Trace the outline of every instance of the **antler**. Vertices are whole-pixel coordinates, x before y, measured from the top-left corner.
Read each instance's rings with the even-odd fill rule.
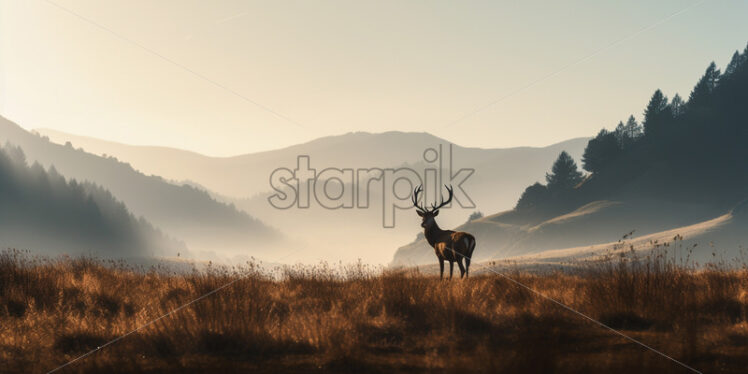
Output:
[[[424,208],[418,205],[418,196],[421,191],[422,193],[423,188],[420,184],[414,191],[412,198],[413,205],[420,211],[424,213],[428,211]]]
[[[435,211],[450,203],[453,197],[453,189],[449,186],[445,185],[446,188],[449,194],[448,200],[444,201],[443,196],[442,197],[440,193],[441,203],[437,206],[433,205],[435,204],[430,205],[432,206],[431,212]]]
[[[447,200],[445,201],[441,195],[441,201],[439,205],[431,204],[431,209],[427,209],[418,205],[418,195],[424,190],[420,184],[414,191],[412,198],[413,205],[422,212],[433,212],[438,210],[446,205],[450,203],[453,197],[453,191],[452,187],[445,185],[449,195]]]

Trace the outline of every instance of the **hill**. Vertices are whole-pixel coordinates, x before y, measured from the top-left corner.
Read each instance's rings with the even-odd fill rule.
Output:
[[[116,200],[107,190],[89,183],[80,183],[75,180],[68,181],[53,168],[46,170],[38,163],[28,166],[23,152],[19,147],[7,146],[0,149],[0,234],[1,247],[30,250],[36,253],[77,255],[82,254],[94,254],[105,257],[123,257],[165,255],[173,255],[186,249],[183,244],[167,237],[145,220],[135,218],[122,203]]]
[[[253,255],[261,254],[266,243],[271,243],[279,238],[279,234],[258,220],[228,204],[218,202],[203,190],[187,185],[175,185],[158,176],[148,176],[135,170],[128,164],[111,157],[97,156],[71,146],[55,144],[42,137],[28,132],[4,118],[0,117],[0,141],[8,142],[21,147],[30,161],[39,163],[44,167],[54,166],[59,173],[68,177],[97,184],[110,191],[136,215],[143,216],[168,233],[185,241],[192,251],[208,253],[223,251]]]
[[[298,155],[309,155],[311,167],[319,171],[328,168],[388,168],[409,167],[423,175],[424,168],[434,168],[436,163],[427,163],[423,158],[424,151],[429,148],[442,149],[446,159],[448,147],[452,147],[452,169],[471,168],[476,172],[463,184],[477,207],[462,209],[454,205],[450,217],[455,225],[464,222],[466,217],[475,210],[488,211],[512,207],[516,196],[524,186],[537,180],[545,169],[547,160],[565,149],[579,159],[588,138],[572,139],[545,147],[520,147],[505,149],[487,149],[463,147],[426,133],[389,132],[376,134],[360,132],[322,138],[278,150],[223,158],[215,158],[175,149],[132,146],[45,130],[37,131],[62,144],[68,141],[95,153],[106,153],[132,163],[135,168],[178,180],[188,180],[209,189],[220,200],[235,204],[239,208],[284,231],[286,235],[295,239],[295,260],[310,262],[333,259],[352,261],[359,259],[371,263],[386,263],[391,259],[395,248],[418,233],[417,217],[410,211],[395,209],[395,228],[383,228],[382,197],[381,183],[368,188],[346,184],[345,191],[360,191],[369,195],[369,209],[325,209],[314,203],[307,209],[275,209],[266,199],[273,193],[267,179],[274,169],[282,167],[295,169]],[[449,160],[445,159],[442,172],[446,175]],[[320,240],[332,237],[336,240]]]
[[[539,210],[554,210],[558,213],[569,208],[562,201],[570,202],[572,209],[592,201],[604,199],[625,201],[645,198],[684,204],[701,204],[707,209],[726,212],[748,196],[748,146],[748,85],[748,47],[743,54],[736,51],[724,74],[712,62],[696,84],[687,101],[676,94],[671,101],[660,90],[656,90],[646,107],[640,129],[629,129],[621,122],[614,131],[603,130],[588,143],[582,159],[585,169],[591,173],[585,181],[569,191],[557,193],[539,205]]]
[[[362,132],[320,138],[309,142],[276,150],[226,157],[213,157],[179,149],[165,147],[129,145],[65,133],[48,129],[35,129],[38,133],[59,144],[70,142],[76,147],[81,147],[93,153],[110,155],[126,161],[145,173],[159,175],[168,179],[193,181],[218,194],[231,197],[245,197],[270,190],[266,179],[274,169],[283,166],[295,167],[297,155],[310,155],[314,163],[333,165],[340,168],[353,168],[371,166],[397,166],[408,160],[415,161],[421,155],[410,150],[422,150],[434,144],[447,142],[428,134],[393,132],[374,134]]]
[[[646,252],[654,248],[665,248],[665,255],[681,264],[687,265],[689,261],[694,261],[700,264],[724,262],[728,265],[732,265],[733,260],[744,260],[748,254],[742,251],[742,246],[745,242],[745,229],[748,225],[748,202],[744,202],[728,213],[712,219],[685,226],[641,236],[635,238],[615,241],[587,246],[543,251],[535,254],[508,258],[507,260],[516,263],[529,263],[533,264],[562,265],[574,261],[599,259],[601,256],[614,255],[629,251]]]
[[[547,178],[547,184],[536,183],[525,190],[514,209],[478,220],[459,227],[476,235],[478,244],[475,255],[478,259],[505,258],[552,250],[614,242],[633,229],[639,235],[648,235],[671,230],[689,232],[693,227],[743,208],[748,192],[748,105],[748,47],[742,54],[736,51],[724,74],[712,62],[696,84],[687,101],[676,94],[671,101],[658,89],[646,105],[641,125],[631,116],[624,124],[622,120],[613,131],[603,130],[587,144],[582,158],[583,166],[590,173],[583,176],[569,157],[559,156]],[[432,250],[420,240],[399,248],[393,263],[398,264],[433,262]],[[740,228],[731,230],[720,249],[735,256],[748,242],[744,221],[738,220],[732,224]],[[697,257],[702,258],[712,253],[703,242]]]
[[[38,133],[59,144],[70,142],[75,147],[80,147],[92,153],[110,155],[126,161],[144,173],[159,175],[167,179],[190,181],[229,199],[241,199],[271,191],[267,178],[276,168],[285,167],[293,169],[299,155],[308,155],[314,168],[320,170],[328,167],[343,168],[392,168],[408,165],[422,168],[427,166],[422,157],[425,149],[452,146],[454,167],[469,167],[477,170],[471,181],[477,196],[486,196],[485,192],[492,191],[492,199],[484,198],[480,209],[491,209],[495,206],[506,208],[514,204],[513,195],[529,182],[536,180],[538,175],[545,169],[547,160],[565,149],[579,160],[588,138],[575,138],[544,147],[521,147],[502,149],[488,149],[463,147],[427,133],[413,133],[393,131],[382,133],[358,132],[320,138],[312,141],[276,150],[226,157],[212,157],[174,148],[129,145],[69,134],[49,129],[36,129]]]
[[[513,211],[503,212],[471,221],[455,229],[475,234],[478,245],[473,259],[483,262],[501,260],[522,265],[553,265],[564,266],[583,260],[595,259],[604,254],[612,254],[634,247],[636,251],[643,252],[662,246],[692,249],[687,257],[702,264],[722,259],[727,261],[748,255],[742,251],[746,243],[746,228],[748,224],[748,202],[741,203],[726,213],[715,217],[704,213],[703,207],[696,205],[686,206],[647,200],[637,202],[597,201],[585,205],[569,213],[548,219],[536,224],[525,224],[514,221]],[[433,250],[422,238],[399,248],[394,257],[392,264],[398,266],[435,264]],[[687,253],[679,250],[679,259],[685,260]],[[675,218],[666,216],[672,211],[680,213]],[[626,236],[625,245],[620,239]]]

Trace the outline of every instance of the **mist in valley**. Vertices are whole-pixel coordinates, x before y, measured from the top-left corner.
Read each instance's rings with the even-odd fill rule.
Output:
[[[72,147],[128,161],[135,168],[145,173],[163,173],[177,184],[186,183],[205,191],[218,200],[256,217],[283,236],[282,240],[271,242],[258,239],[223,249],[220,241],[231,238],[230,234],[192,236],[192,241],[204,250],[195,253],[195,257],[226,262],[242,262],[252,257],[273,263],[360,262],[389,265],[397,248],[403,244],[413,241],[422,230],[417,217],[410,208],[410,193],[416,181],[400,180],[395,185],[397,197],[390,193],[392,181],[381,181],[382,169],[394,173],[410,171],[425,180],[426,169],[444,183],[450,183],[450,173],[455,174],[462,168],[470,172],[460,187],[469,195],[459,204],[452,204],[440,218],[444,227],[454,227],[464,223],[475,211],[492,212],[511,209],[524,186],[541,179],[548,167],[548,161],[564,149],[579,159],[587,141],[584,137],[544,147],[521,147],[505,149],[487,149],[463,147],[425,133],[390,132],[381,134],[353,133],[324,138],[296,146],[273,151],[223,158],[215,158],[175,149],[132,146],[45,130],[37,131],[62,145],[70,141]],[[303,208],[298,203],[286,208],[275,207],[268,199],[276,193],[268,181],[276,169],[294,170],[298,167],[299,157],[307,157],[311,168],[321,175],[316,183],[324,187],[327,194],[340,197],[327,203],[327,208],[317,201],[325,195],[312,196],[308,206]],[[352,169],[353,181],[335,179],[328,184],[322,171]],[[434,152],[436,159],[424,160],[424,153]],[[426,197],[438,200],[433,188]],[[315,181],[300,188],[314,190]],[[354,206],[336,207],[352,200]],[[290,187],[299,190],[294,181]]]

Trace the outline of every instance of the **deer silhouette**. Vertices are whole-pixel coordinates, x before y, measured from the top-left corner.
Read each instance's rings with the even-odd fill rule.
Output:
[[[469,268],[472,254],[476,244],[474,236],[466,232],[458,232],[450,230],[442,230],[435,221],[435,217],[439,214],[439,209],[450,203],[453,197],[453,189],[445,185],[449,195],[448,199],[445,202],[442,195],[440,205],[431,204],[431,210],[418,205],[418,194],[423,191],[422,186],[419,185],[414,191],[412,198],[413,204],[416,209],[417,213],[422,219],[421,225],[424,229],[424,236],[427,241],[434,249],[440,265],[440,279],[444,277],[444,260],[449,261],[450,267],[450,279],[452,278],[454,262],[457,262],[461,273],[461,278],[469,276]]]

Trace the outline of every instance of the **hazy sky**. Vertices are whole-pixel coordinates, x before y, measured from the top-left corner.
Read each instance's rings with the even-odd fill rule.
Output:
[[[422,1],[416,2],[392,1],[151,1],[50,0],[182,66],[177,66],[42,0],[0,0],[0,113],[29,129],[43,127],[128,143],[175,146],[214,155],[228,155],[281,147],[323,136],[355,131],[426,131],[466,146],[499,147],[548,144],[576,136],[589,136],[633,113],[638,117],[654,89],[661,88],[670,97],[677,91],[686,96],[711,59],[723,68],[735,48],[742,50],[748,41],[748,0],[574,1]],[[534,82],[538,83],[452,126],[446,125]],[[640,31],[693,4],[697,5],[645,32]],[[299,126],[248,102],[253,101],[297,122]],[[570,65],[552,78],[537,81]]]

